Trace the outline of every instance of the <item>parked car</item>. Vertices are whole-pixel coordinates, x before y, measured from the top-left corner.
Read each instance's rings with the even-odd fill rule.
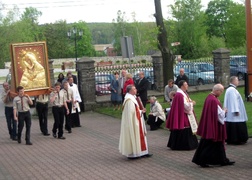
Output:
[[[176,78],[179,74],[179,70],[184,67],[185,73],[188,77],[189,81],[189,85],[198,85],[209,84],[214,83],[214,68],[213,64],[205,62],[179,62],[181,63],[177,63],[174,68],[174,74]]]
[[[114,77],[112,74],[106,73],[96,73],[95,76],[95,81],[96,91],[96,95],[100,96],[102,95],[109,94],[111,93],[109,89],[110,85],[111,85],[111,81],[115,78]]]
[[[230,56],[230,76],[237,76],[239,80],[243,80],[245,76],[245,73],[247,73],[247,57],[245,56]]]
[[[133,79],[135,84],[138,80],[139,78],[139,72],[141,72],[141,71],[145,73],[145,76],[146,78],[149,82],[148,89],[150,90],[151,88],[151,90],[155,89],[154,80],[154,75],[153,68],[148,68],[144,69],[137,69],[133,74]]]

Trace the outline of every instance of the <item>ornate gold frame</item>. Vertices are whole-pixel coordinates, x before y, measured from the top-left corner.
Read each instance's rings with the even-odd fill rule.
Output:
[[[50,78],[49,67],[46,42],[42,42],[20,43],[11,44],[12,70],[12,76],[11,87],[12,91],[16,91],[16,87],[23,86],[26,93],[31,96],[36,96],[42,94],[44,94],[50,89],[51,85]]]

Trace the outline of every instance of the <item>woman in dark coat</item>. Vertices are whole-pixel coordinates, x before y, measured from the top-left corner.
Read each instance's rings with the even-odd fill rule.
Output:
[[[121,85],[119,79],[119,73],[117,72],[114,73],[114,78],[111,82],[111,101],[114,107],[114,110],[118,109],[119,110],[120,110],[121,100],[122,102],[121,89]]]
[[[60,82],[62,85],[62,82],[64,79],[65,78],[63,73],[60,73],[58,76],[57,82]]]

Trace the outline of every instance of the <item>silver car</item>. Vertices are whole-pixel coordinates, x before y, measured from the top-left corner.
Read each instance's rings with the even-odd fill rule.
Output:
[[[174,68],[174,75],[177,77],[179,74],[179,70],[182,68],[184,68],[186,74],[189,80],[189,85],[198,85],[209,84],[214,83],[214,68],[213,64],[206,62],[179,62],[181,63],[177,63]]]
[[[242,56],[238,55],[239,56],[230,56],[230,76],[237,76],[239,80],[243,80],[245,76],[245,73],[247,73],[247,58],[246,56]]]

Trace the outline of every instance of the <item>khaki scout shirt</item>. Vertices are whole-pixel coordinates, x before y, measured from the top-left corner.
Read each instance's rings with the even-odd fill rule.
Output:
[[[52,101],[52,106],[56,106],[61,107],[59,106],[64,106],[64,103],[66,100],[64,96],[64,89],[63,89],[59,91],[59,94],[58,92],[54,93],[56,92],[51,92],[50,97],[50,98],[54,96],[55,96],[55,99],[53,103]],[[56,97],[55,95],[56,93]]]
[[[6,91],[4,90],[1,95],[1,98],[3,102],[6,107],[13,107],[13,98],[9,96],[7,98],[7,102],[5,103],[4,101],[7,95]]]
[[[66,100],[74,101],[73,100],[73,90],[69,88],[67,90],[65,89],[61,89],[64,90],[64,95]]]
[[[13,109],[17,109],[18,112],[26,112],[30,110],[29,102],[29,98],[25,96],[21,97],[20,96],[16,96],[13,101]]]
[[[48,94],[43,94],[45,95],[39,95],[37,99],[35,100],[38,102],[43,103],[47,103],[49,101],[49,97]]]

